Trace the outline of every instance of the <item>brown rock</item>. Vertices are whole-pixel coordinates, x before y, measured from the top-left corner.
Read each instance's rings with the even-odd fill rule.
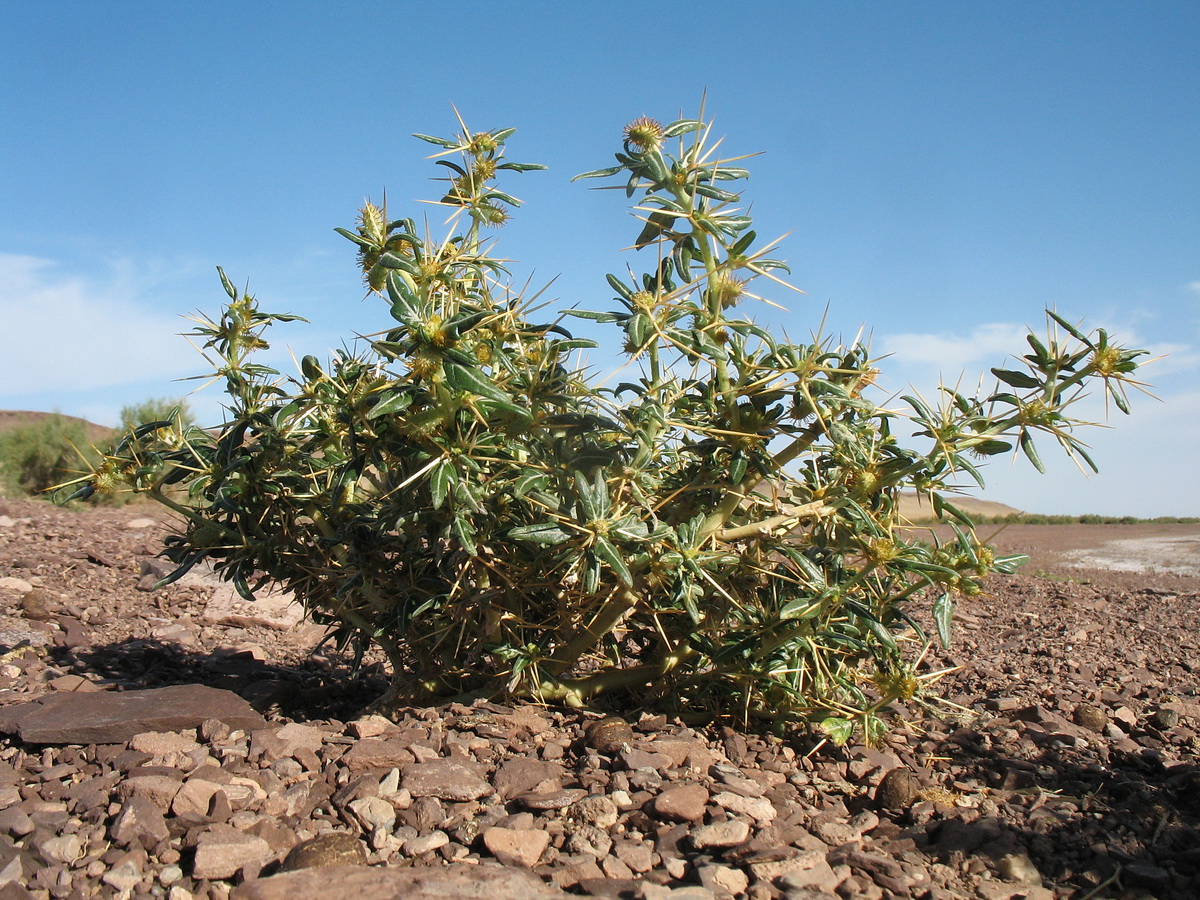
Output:
[[[575,803],[585,797],[587,792],[582,789],[574,788],[570,788],[561,790],[548,792],[530,792],[522,794],[515,798],[520,805],[530,810],[541,811],[563,809]]]
[[[52,619],[60,604],[56,598],[48,592],[38,588],[34,588],[26,593],[20,601],[20,606],[23,617],[27,620],[45,622]]]
[[[437,759],[426,762],[409,764],[403,768],[403,786],[415,797],[435,797],[442,800],[459,801],[474,800],[493,792],[491,785],[483,779],[476,768],[469,763],[448,759]]]
[[[886,774],[876,789],[875,799],[879,808],[893,812],[906,812],[917,798],[921,787],[918,778],[911,770],[904,768],[896,768]]]
[[[280,868],[281,873],[305,869],[320,869],[353,866],[365,866],[367,862],[366,851],[361,841],[353,835],[345,832],[333,832],[314,837],[298,844],[289,851]]]
[[[528,757],[514,757],[504,762],[495,773],[492,783],[497,793],[504,801],[542,786],[543,792],[560,789],[564,768],[556,762],[533,759]],[[553,785],[544,785],[545,782],[553,782]]]
[[[354,772],[402,767],[413,762],[414,757],[408,748],[409,741],[402,738],[367,738],[356,742],[342,757],[341,761]]]
[[[1076,706],[1073,712],[1073,720],[1076,725],[1086,728],[1094,732],[1102,734],[1109,721],[1108,715],[1103,708],[1090,703],[1083,703]]]
[[[142,732],[168,732],[197,727],[208,718],[221,719],[232,727],[250,730],[263,727],[266,723],[244,700],[231,692],[195,684],[125,692],[57,693],[6,708],[0,715],[0,732],[18,734],[24,742],[39,744],[57,744],[124,743]]]
[[[546,884],[531,873],[518,869],[487,865],[458,864],[442,867],[400,868],[331,868],[300,872],[291,872],[246,882],[233,890],[229,900],[327,900],[331,897],[360,897],[375,900],[568,900],[568,895]]]
[[[631,743],[634,739],[634,734],[632,728],[627,721],[619,717],[611,716],[590,723],[585,730],[585,745],[601,753],[610,754],[619,752],[624,744]]]

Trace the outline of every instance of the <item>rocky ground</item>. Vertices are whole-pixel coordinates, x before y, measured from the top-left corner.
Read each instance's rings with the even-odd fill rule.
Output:
[[[1200,582],[1195,525],[1166,530],[1007,530],[997,542],[1036,548],[1029,574],[995,579],[990,595],[963,605],[956,646],[929,659],[930,668],[962,667],[944,679],[942,714],[901,709],[893,735],[881,748],[814,746],[720,728],[693,730],[665,718],[482,705],[408,710],[392,721],[359,712],[383,683],[373,667],[351,680],[344,660],[281,602],[247,607],[203,575],[151,592],[163,519],[147,507],[70,512],[32,501],[0,501],[0,735],[0,900],[102,896],[187,898],[428,897],[546,898],[580,894],[653,900],[892,898],[1193,898],[1200,895],[1200,741]],[[1166,542],[1179,559],[1148,573],[1079,567],[1077,551],[1144,537]]]

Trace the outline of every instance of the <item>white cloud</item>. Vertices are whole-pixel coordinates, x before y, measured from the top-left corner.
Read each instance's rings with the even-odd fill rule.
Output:
[[[880,350],[900,365],[936,369],[951,377],[964,369],[984,364],[997,365],[1008,355],[1025,347],[1024,336],[1027,332],[1025,326],[1006,323],[987,323],[976,327],[967,335],[907,333],[885,336],[876,342]]]
[[[0,376],[0,405],[19,405],[21,396],[112,387],[152,379],[168,380],[195,372],[197,359],[178,335],[188,324],[175,315],[150,309],[138,296],[137,279],[130,266],[116,263],[105,271],[65,274],[53,261],[30,256],[0,253]]]

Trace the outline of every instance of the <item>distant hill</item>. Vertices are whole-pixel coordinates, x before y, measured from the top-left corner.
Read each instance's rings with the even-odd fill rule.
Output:
[[[25,427],[38,424],[57,415],[63,422],[77,423],[86,427],[86,431],[89,441],[95,444],[109,443],[116,435],[116,429],[110,428],[92,423],[82,418],[51,413],[28,411],[18,411],[0,410],[0,432],[15,428]]]
[[[954,506],[970,516],[991,518],[1025,514],[1022,510],[997,502],[978,499],[968,496],[949,495],[945,498]],[[917,522],[933,518],[934,514],[931,504],[924,498],[915,493],[904,493],[901,498],[901,514],[910,521]]]

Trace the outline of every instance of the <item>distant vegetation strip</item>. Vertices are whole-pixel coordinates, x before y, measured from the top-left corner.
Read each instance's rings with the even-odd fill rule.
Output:
[[[1025,513],[1016,513],[999,516],[991,516],[975,514],[970,516],[977,525],[995,525],[1012,524],[1035,525],[1124,525],[1147,524],[1200,524],[1200,517],[1185,517],[1167,516],[1151,518],[1141,518],[1130,516],[1104,516],[1095,514],[1071,515],[1045,515]],[[933,516],[912,519],[913,525],[933,525],[939,523]]]

